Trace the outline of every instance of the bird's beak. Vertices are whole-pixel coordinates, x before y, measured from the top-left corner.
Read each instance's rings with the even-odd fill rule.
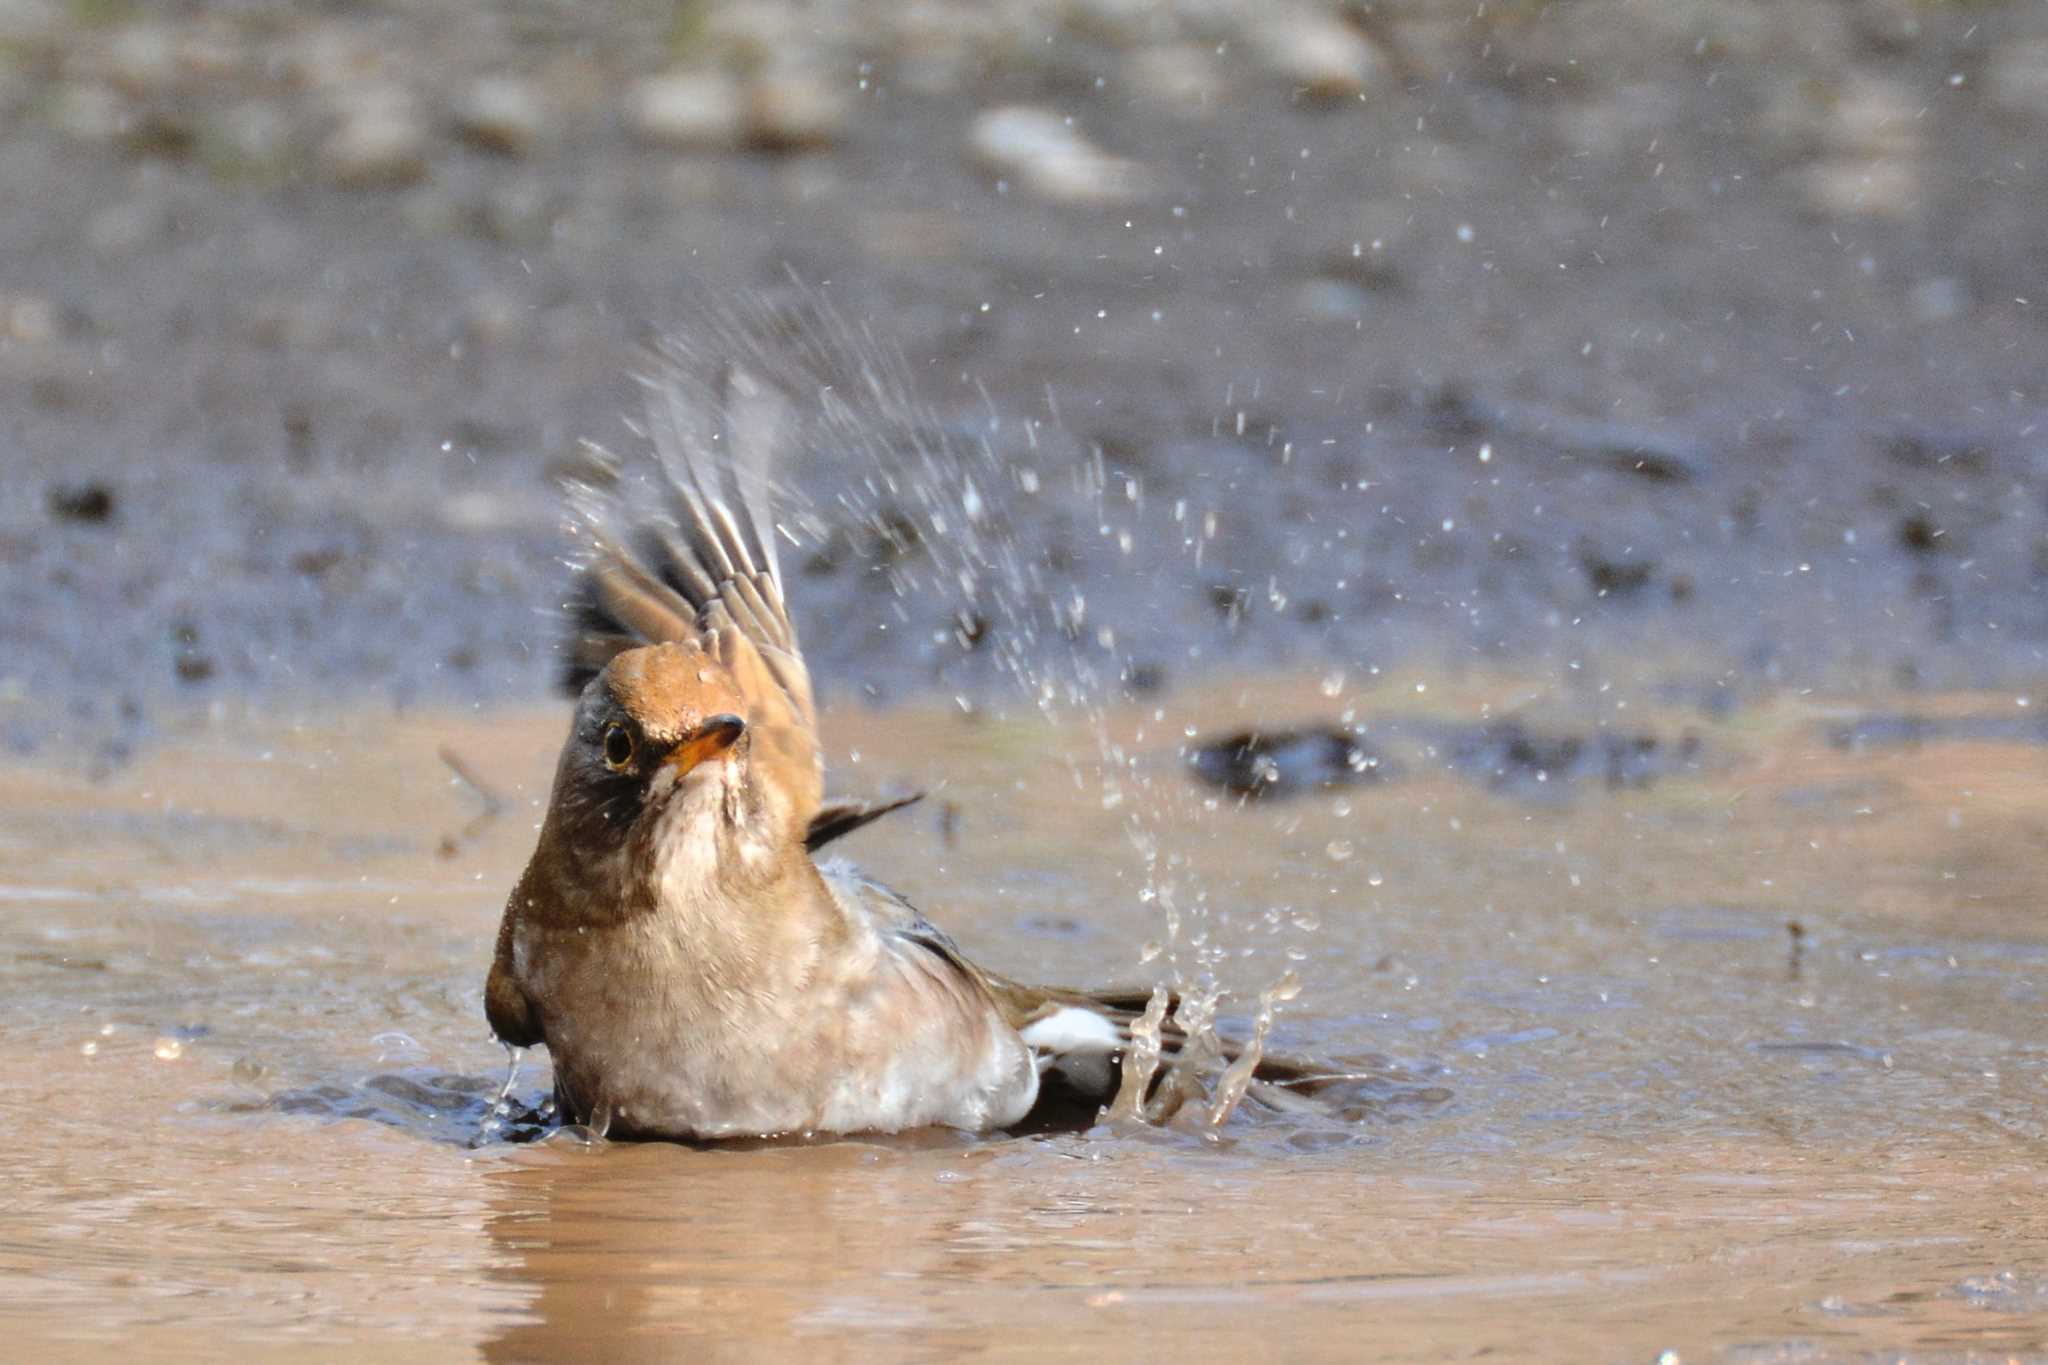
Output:
[[[675,746],[663,761],[675,770],[678,780],[703,762],[724,754],[736,743],[746,730],[746,722],[734,714],[721,714],[710,718]]]

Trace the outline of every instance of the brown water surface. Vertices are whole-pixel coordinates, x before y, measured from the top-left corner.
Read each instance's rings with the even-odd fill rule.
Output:
[[[745,1151],[546,1143],[471,1147],[502,1064],[478,1001],[500,901],[527,852],[564,720],[562,711],[321,718],[217,713],[98,783],[47,765],[0,771],[0,1076],[12,1120],[0,1218],[0,1336],[15,1357],[328,1357],[344,1346],[398,1358],[755,1358],[768,1348],[834,1358],[1557,1358],[2000,1358],[2048,1352],[2048,925],[2036,893],[2048,880],[2048,753],[2013,741],[1840,749],[1824,724],[1853,710],[1782,700],[1718,722],[1636,708],[1630,725],[1701,735],[1699,770],[1626,792],[1575,788],[1536,805],[1418,765],[1391,783],[1244,807],[1192,785],[1176,756],[1187,731],[1356,710],[1472,720],[1524,702],[1513,686],[1470,680],[1417,696],[1409,683],[1331,702],[1315,690],[1225,688],[1097,718],[994,720],[929,709],[829,717],[842,786],[939,785],[927,803],[849,842],[983,960],[1011,974],[1100,983],[1211,969],[1244,1000],[1291,969],[1304,986],[1275,1029],[1280,1048],[1357,1059],[1375,1078],[1349,1114],[1029,1139],[920,1138]],[[494,821],[437,756],[445,744],[509,804]],[[2014,697],[1916,700],[1922,714],[2012,712]],[[1605,697],[1551,712],[1558,725],[1613,718]],[[545,1089],[545,1055],[526,1060],[519,1093]]]

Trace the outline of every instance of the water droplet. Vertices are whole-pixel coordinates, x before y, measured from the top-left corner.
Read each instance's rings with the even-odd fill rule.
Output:
[[[1383,876],[1379,870],[1373,869],[1368,874],[1367,881],[1369,886],[1377,888],[1383,884]]]
[[[1156,941],[1149,941],[1141,947],[1139,958],[1141,965],[1151,963],[1160,957],[1164,950],[1162,945]]]
[[[1342,669],[1332,671],[1325,675],[1321,683],[1322,694],[1326,697],[1334,698],[1340,695],[1345,684],[1346,676]]]
[[[165,1036],[157,1039],[153,1053],[159,1060],[176,1061],[183,1055],[184,1043],[175,1037]]]
[[[97,1041],[89,1040],[82,1044],[80,1050],[83,1055],[90,1057],[96,1055],[99,1049],[99,1045]]]
[[[1333,862],[1344,862],[1353,856],[1354,847],[1351,841],[1340,839],[1330,841],[1326,847],[1326,854]]]

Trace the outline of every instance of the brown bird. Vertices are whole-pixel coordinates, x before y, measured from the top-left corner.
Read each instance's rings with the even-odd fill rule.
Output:
[[[653,385],[650,431],[658,463],[653,506],[631,510],[637,525],[622,536],[587,508],[592,548],[583,570],[571,677],[585,678],[536,848],[506,907],[485,992],[488,1022],[509,1046],[548,1045],[563,1114],[615,1137],[700,1139],[809,1133],[893,1132],[933,1124],[980,1132],[1072,1116],[1085,1123],[1112,1094],[1145,996],[1026,987],[979,968],[904,898],[842,861],[814,861],[816,848],[898,806],[825,801],[812,688],[790,619],[760,482],[779,427],[780,398],[729,371],[696,412],[673,378]],[[1268,1062],[1258,1075],[1266,1096],[1319,1081],[1293,1065]]]

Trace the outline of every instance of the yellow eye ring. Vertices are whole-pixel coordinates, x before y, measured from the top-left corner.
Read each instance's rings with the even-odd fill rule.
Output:
[[[626,770],[633,761],[637,747],[631,734],[625,727],[617,723],[611,723],[605,730],[603,741],[603,756],[607,767],[616,772]]]

